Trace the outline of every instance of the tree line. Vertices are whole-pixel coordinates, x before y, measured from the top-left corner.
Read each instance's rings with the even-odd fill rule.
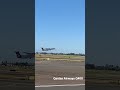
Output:
[[[36,54],[46,54],[59,55],[76,55],[85,56],[85,54],[79,53],[80,54],[72,53],[53,53],[41,52],[36,52]]]
[[[107,64],[103,66],[101,66],[93,64],[86,64],[85,67],[86,69],[90,69],[101,70],[113,70],[120,71],[120,66],[116,65],[111,65]]]

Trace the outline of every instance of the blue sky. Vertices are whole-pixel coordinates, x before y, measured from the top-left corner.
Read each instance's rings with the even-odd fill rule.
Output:
[[[78,53],[85,53],[85,0],[34,0],[36,1],[35,4],[35,49],[36,51],[40,51],[41,47],[50,48],[56,48],[56,50],[52,52],[56,52],[71,53],[69,52]]]

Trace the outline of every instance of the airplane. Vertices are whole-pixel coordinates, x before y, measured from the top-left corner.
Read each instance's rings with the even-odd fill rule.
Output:
[[[44,51],[54,50],[56,48],[41,48],[43,52]]]
[[[17,58],[24,59],[30,59],[35,57],[35,53],[34,53],[22,52],[26,54],[27,55],[21,55],[19,51],[15,51]]]

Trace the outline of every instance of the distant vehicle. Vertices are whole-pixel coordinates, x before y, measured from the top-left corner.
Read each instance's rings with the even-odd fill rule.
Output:
[[[56,49],[54,48],[42,48],[41,47],[42,51],[48,51]]]
[[[21,55],[19,51],[15,51],[17,58],[26,59],[30,59],[35,57],[35,53],[34,53],[22,52],[25,53],[25,55]]]

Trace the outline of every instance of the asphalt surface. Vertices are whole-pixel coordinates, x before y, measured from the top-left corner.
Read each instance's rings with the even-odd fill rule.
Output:
[[[85,90],[85,86],[62,86],[58,87],[40,87],[34,89],[36,90]]]
[[[41,85],[54,85],[58,84],[56,85],[65,84],[82,84],[86,81],[82,80],[53,80],[53,77],[67,77],[71,78],[80,77],[85,77],[85,66],[84,62],[64,61],[53,60],[52,62],[52,60],[46,61],[48,60],[43,61],[37,60],[35,63],[35,84],[36,86]]]
[[[85,86],[87,87],[83,86],[69,86],[55,87],[39,87],[34,89],[37,90],[120,90],[120,86],[101,86],[98,85],[94,86]]]

